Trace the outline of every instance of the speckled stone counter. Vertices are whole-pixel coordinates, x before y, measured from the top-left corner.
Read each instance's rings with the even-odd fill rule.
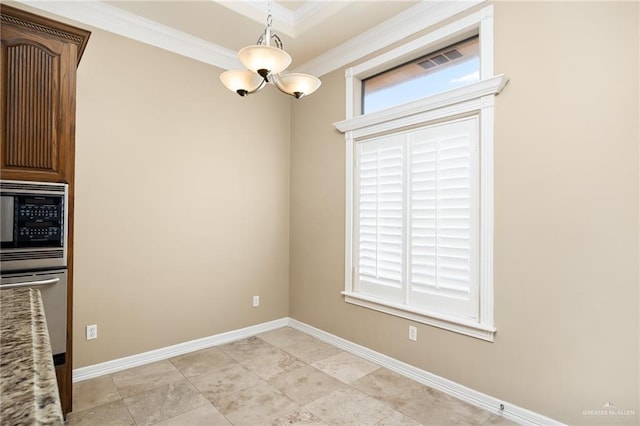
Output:
[[[26,288],[0,290],[0,425],[64,425],[48,333],[39,290]]]

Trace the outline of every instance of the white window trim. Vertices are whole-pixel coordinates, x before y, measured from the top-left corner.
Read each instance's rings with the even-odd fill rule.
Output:
[[[346,147],[345,270],[345,289],[342,293],[346,302],[488,341],[493,341],[495,332],[493,310],[493,176],[494,98],[509,81],[505,75],[493,76],[493,6],[488,6],[439,29],[346,71],[346,84],[347,92],[346,111],[347,119],[333,124],[337,129],[345,133]],[[354,288],[353,251],[353,190],[355,141],[367,136],[468,114],[478,114],[480,121],[480,218],[480,260],[479,293],[480,301],[478,322],[431,313],[356,293]],[[368,114],[358,115],[360,110],[362,80],[385,70],[474,34],[480,34],[480,81],[422,99]]]

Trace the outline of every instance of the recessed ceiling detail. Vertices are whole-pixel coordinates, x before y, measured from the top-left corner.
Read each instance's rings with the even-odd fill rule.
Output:
[[[317,24],[327,19],[349,5],[349,2],[343,1],[339,2],[323,0],[316,0],[312,1],[306,1],[300,6],[292,10],[284,6],[277,2],[272,3],[272,13],[275,26],[279,32],[294,38],[306,32],[312,28]],[[221,5],[259,23],[263,23],[268,11],[267,2],[248,1],[243,0],[239,1],[216,1]]]

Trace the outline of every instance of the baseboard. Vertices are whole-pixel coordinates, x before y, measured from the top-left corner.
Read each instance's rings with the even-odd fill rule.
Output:
[[[74,369],[72,375],[74,383],[112,373],[181,355],[187,353],[230,342],[253,336],[257,334],[283,327],[288,325],[288,317],[276,320],[226,332],[154,350],[105,362],[85,367]]]
[[[495,414],[522,425],[531,425],[550,426],[563,425],[563,423],[499,399],[490,396],[405,363],[370,349],[293,319],[289,317],[287,325],[360,357],[375,363],[404,376],[450,395]]]
[[[180,355],[202,349],[231,342],[283,327],[289,326],[384,367],[395,372],[495,414],[522,425],[554,426],[563,424],[555,420],[499,399],[490,396],[372,350],[291,318],[283,318],[276,320],[218,334],[142,353],[72,370],[74,383]]]

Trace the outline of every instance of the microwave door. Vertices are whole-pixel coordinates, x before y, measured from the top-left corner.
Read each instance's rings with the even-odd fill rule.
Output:
[[[2,243],[9,243],[13,242],[14,214],[14,196],[1,196],[0,209],[0,239]]]

